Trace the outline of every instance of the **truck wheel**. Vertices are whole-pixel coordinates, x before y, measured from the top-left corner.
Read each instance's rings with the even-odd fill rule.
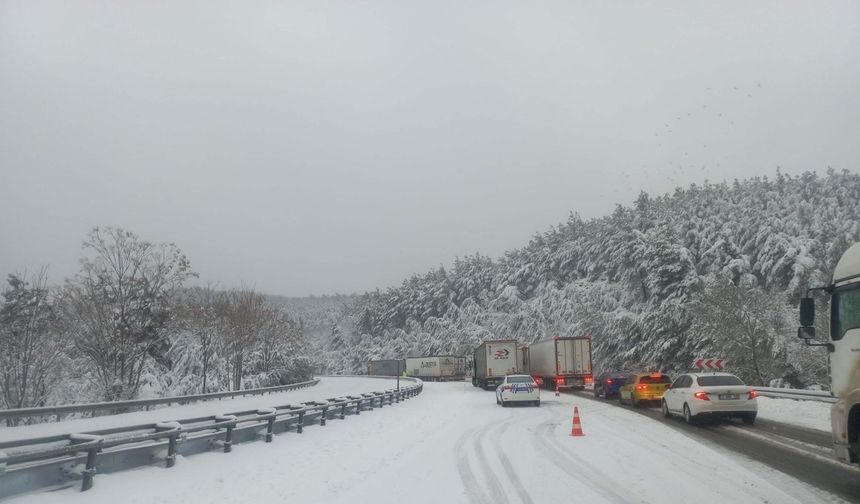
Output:
[[[742,420],[745,425],[753,425],[755,422],[757,414],[755,413],[747,413],[742,416]]]
[[[475,377],[472,377],[472,385],[473,387],[477,387],[477,381]]]
[[[536,407],[540,407],[541,403],[541,402],[542,401],[538,400],[534,402],[534,404]]]

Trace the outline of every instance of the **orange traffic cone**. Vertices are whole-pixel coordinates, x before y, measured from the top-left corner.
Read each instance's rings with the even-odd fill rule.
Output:
[[[555,392],[555,396],[558,397],[560,396],[559,389],[558,385],[556,383]]]
[[[579,437],[580,436],[585,436],[581,426],[577,405],[574,409],[572,424],[571,436]]]

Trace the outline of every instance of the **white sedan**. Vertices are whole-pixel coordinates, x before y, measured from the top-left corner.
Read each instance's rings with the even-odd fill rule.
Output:
[[[496,389],[496,399],[497,403],[504,407],[511,403],[521,403],[532,404],[536,406],[540,406],[540,395],[539,388],[533,377],[526,375],[510,375],[505,377],[503,381]]]
[[[694,424],[698,419],[709,417],[741,418],[745,424],[752,425],[755,421],[757,413],[757,394],[755,390],[744,384],[742,380],[732,374],[724,373],[692,373],[679,376],[664,393],[661,405],[664,416],[681,415],[688,424]]]

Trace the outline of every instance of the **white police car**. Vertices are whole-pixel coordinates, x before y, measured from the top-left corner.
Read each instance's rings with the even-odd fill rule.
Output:
[[[496,397],[497,403],[504,407],[511,403],[519,403],[532,404],[536,406],[540,406],[540,395],[539,388],[533,377],[526,375],[510,375],[505,377],[503,381],[496,389]]]

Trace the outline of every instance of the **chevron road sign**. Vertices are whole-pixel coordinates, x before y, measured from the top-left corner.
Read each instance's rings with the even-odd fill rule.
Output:
[[[720,371],[724,369],[725,359],[703,358],[698,358],[693,363],[693,367],[699,369],[716,371],[716,369]]]

